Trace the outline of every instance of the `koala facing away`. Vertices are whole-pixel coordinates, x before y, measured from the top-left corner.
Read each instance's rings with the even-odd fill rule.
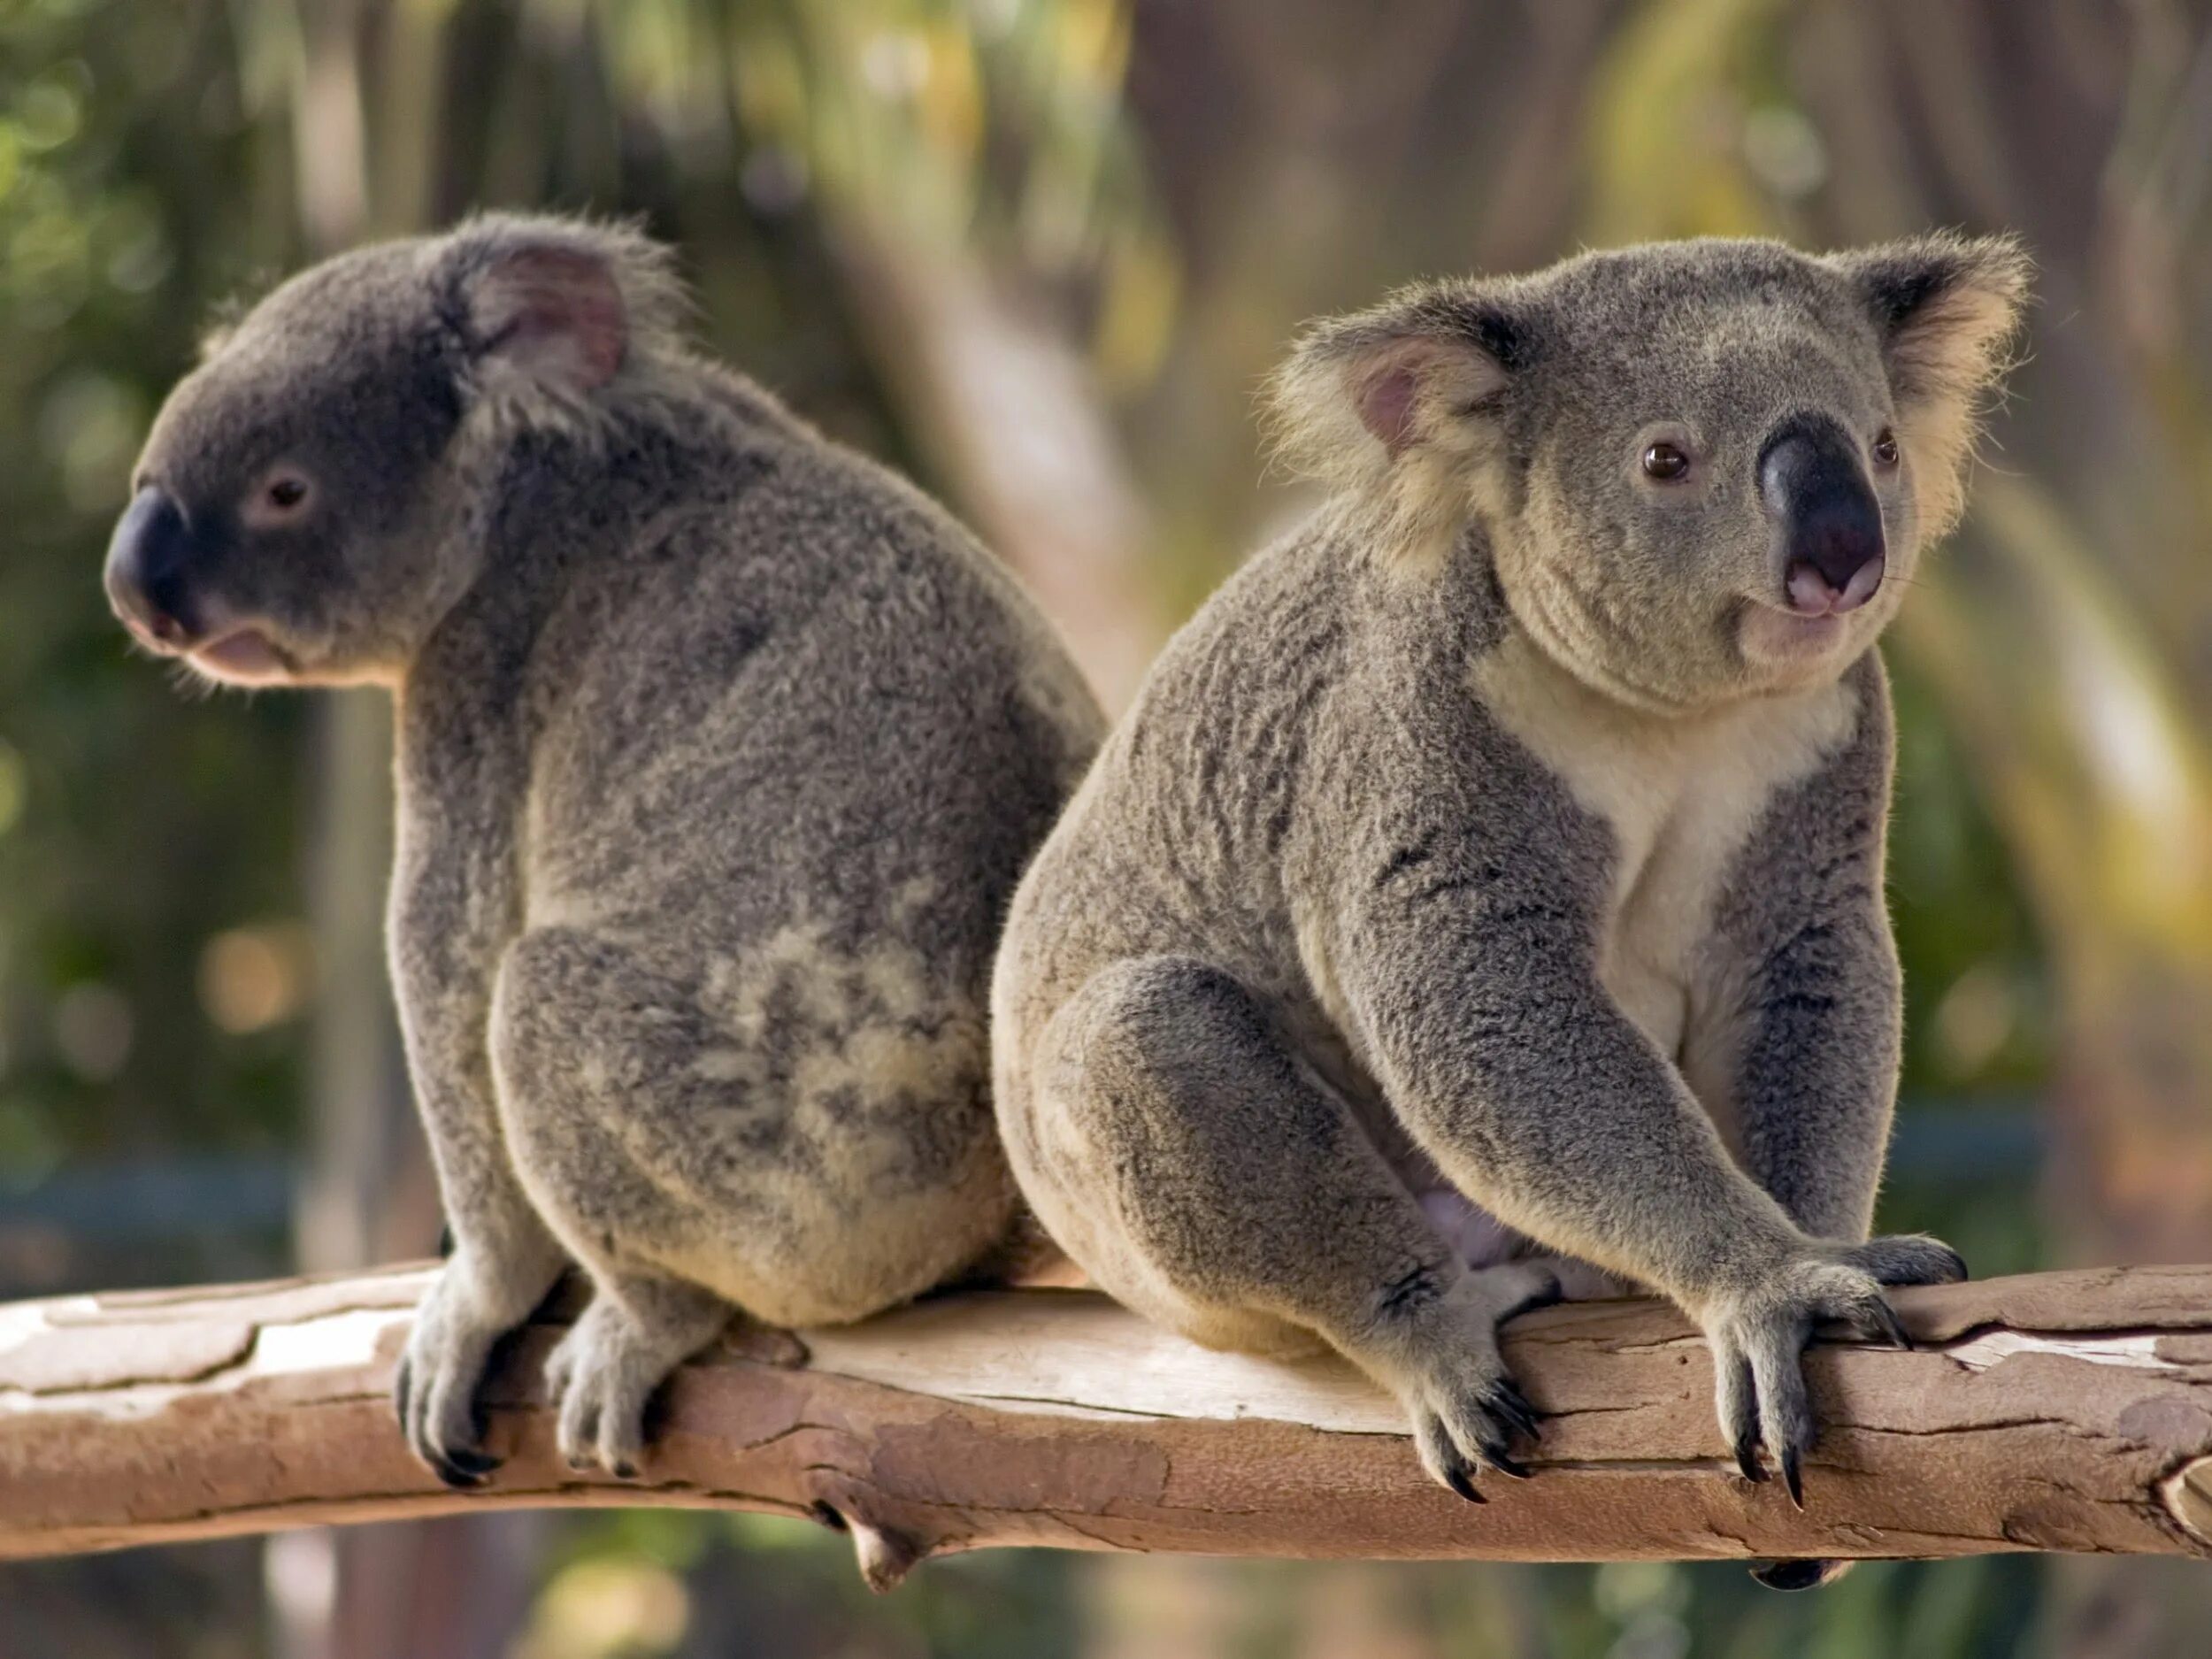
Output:
[[[416,1452],[457,1485],[487,1474],[473,1397],[494,1341],[529,1314],[571,1259],[588,1270],[595,1294],[551,1363],[563,1451],[620,1474],[635,1466],[648,1395],[737,1310],[780,1324],[853,1320],[966,1271],[1002,1242],[1017,1202],[987,1104],[987,987],[995,933],[1018,874],[1094,747],[1102,722],[1071,661],[1005,572],[949,517],[883,469],[817,436],[752,383],[689,354],[664,252],[633,233],[557,219],[488,217],[438,237],[368,247],[308,270],[262,302],[171,395],[150,438],[106,565],[111,603],[139,640],[215,680],[248,686],[378,684],[396,697],[399,820],[388,938],[413,1083],[433,1148],[456,1247],[420,1311],[398,1379],[398,1411]]]
[[[1714,1357],[1721,1425],[1747,1477],[1763,1478],[1763,1441],[1795,1495],[1814,1431],[1799,1356],[1816,1320],[1897,1337],[1881,1286],[1962,1277],[1955,1253],[1924,1237],[1868,1238],[1898,1074],[1901,985],[1881,889],[1893,723],[1876,643],[1928,545],[1957,514],[1976,405],[1995,377],[2025,288],[2026,262],[2010,242],[1936,237],[1819,258],[1766,242],[1699,241],[1583,256],[1530,278],[1431,284],[1309,334],[1275,387],[1291,453],[1335,487],[1318,516],[1238,572],[1170,645],[1019,887],[994,981],[996,1106],[1017,1177],[1048,1231],[1118,1299],[1202,1343],[1263,1351],[1332,1345],[1404,1402],[1427,1470],[1467,1497],[1480,1469],[1520,1473],[1512,1446],[1535,1422],[1500,1359],[1498,1322],[1561,1291],[1623,1279],[1664,1292],[1702,1325]]]

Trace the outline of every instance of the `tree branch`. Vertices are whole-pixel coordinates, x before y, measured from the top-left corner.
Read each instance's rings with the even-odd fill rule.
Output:
[[[1677,1312],[1650,1302],[1594,1303],[1540,1310],[1511,1325],[1506,1353],[1547,1421],[1528,1482],[1488,1479],[1480,1506],[1440,1490],[1417,1468],[1395,1405],[1334,1359],[1285,1364],[1202,1351],[1084,1292],[1030,1290],[946,1296],[844,1330],[734,1336],[682,1371],[669,1389],[646,1476],[634,1484],[573,1474],[557,1460],[536,1378],[563,1316],[550,1310],[514,1340],[489,1387],[489,1447],[509,1460],[482,1493],[447,1493],[407,1455],[385,1402],[393,1363],[427,1271],[0,1305],[0,1559],[486,1508],[653,1504],[772,1510],[849,1527],[870,1583],[884,1588],[927,1554],[1003,1544],[1316,1557],[1556,1559],[1951,1556],[2024,1549],[2212,1555],[2212,1266],[2061,1272],[1896,1294],[1916,1352],[1822,1343],[1809,1361],[1825,1432],[1806,1472],[1807,1511],[1736,1475],[1718,1438],[1706,1349]]]

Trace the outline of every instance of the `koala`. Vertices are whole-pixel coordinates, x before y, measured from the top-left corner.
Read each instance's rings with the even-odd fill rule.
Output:
[[[1817,1321],[1901,1342],[1882,1286],[1956,1280],[1964,1263],[1934,1239],[1869,1236],[1900,1066],[1900,972],[1882,895],[1893,724],[1877,644],[1930,544],[1957,518],[1978,406],[2000,377],[2029,273],[2012,242],[1938,235],[1816,258],[1767,241],[1700,240],[1587,254],[1528,277],[1432,282],[1306,333],[1271,388],[1286,453],[1328,487],[1317,514],[1233,575],[1167,647],[1017,891],[993,982],[995,1107],[1016,1178],[1049,1233],[1119,1301],[1200,1343],[1265,1354],[1333,1348],[1402,1401],[1422,1464],[1471,1501],[1481,1471],[1513,1476],[1539,1417],[1501,1361],[1499,1322],[1565,1293],[1647,1286],[1679,1304],[1710,1346],[1722,1431],[1745,1478],[1765,1479],[1764,1447],[1795,1501],[1815,1432],[1800,1355]]]
[[[150,433],[104,566],[112,606],[142,645],[231,686],[384,686],[395,698],[398,819],[388,937],[411,1073],[449,1217],[453,1248],[420,1310],[396,1380],[397,1413],[415,1453],[456,1486],[490,1474],[474,1400],[492,1348],[575,1263],[595,1293],[549,1363],[561,1449],[576,1466],[635,1473],[648,1399],[676,1364],[718,1334],[734,1310],[778,1325],[852,1321],[965,1273],[1006,1242],[1018,1202],[992,1121],[987,1018],[991,951],[1018,876],[1094,751],[1104,726],[1071,659],[1010,577],[947,514],[887,471],[821,438],[751,381],[692,355],[668,253],[631,230],[551,218],[483,216],[439,236],[367,246],[309,269],[265,297],[170,395]]]

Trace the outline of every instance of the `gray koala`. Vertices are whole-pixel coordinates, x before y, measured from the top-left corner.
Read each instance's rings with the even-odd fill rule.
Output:
[[[150,435],[106,563],[111,600],[138,640],[215,680],[244,686],[380,684],[396,699],[399,822],[388,937],[412,1078],[436,1161],[455,1248],[421,1309],[396,1383],[398,1413],[415,1451],[457,1486],[488,1474],[473,1399],[491,1350],[576,1261],[595,1293],[550,1362],[562,1449],[574,1463],[634,1471],[649,1395],[738,1310],[779,1325],[853,1320],[967,1271],[1002,1245],[1018,1202],[991,1122],[986,1024],[990,954],[1016,879],[1094,749],[1103,724],[1070,659],[1010,578],[947,514],[883,469],[820,438],[749,381],[690,355],[679,328],[684,303],[664,250],[629,231],[553,219],[484,217],[442,236],[366,247],[309,270],[266,297],[172,394]]]
[[[1118,1299],[1201,1343],[1268,1353],[1332,1346],[1404,1402],[1424,1465],[1465,1498],[1479,1469],[1521,1475],[1511,1448],[1536,1422],[1501,1360],[1496,1325],[1538,1302],[1624,1280],[1665,1293],[1704,1328],[1724,1434],[1750,1479],[1770,1448],[1794,1500],[1814,1434],[1800,1354],[1817,1320],[1901,1341],[1880,1286],[1955,1280],[1964,1264],[1935,1240],[1869,1236],[1900,1063],[1900,972],[1882,899],[1893,720],[1876,643],[1927,547],[1957,517],[1977,404],[1993,384],[2026,288],[2027,261],[2010,242],[1938,236],[1818,258],[1764,241],[1695,241],[1586,255],[1531,277],[1428,284],[1308,333],[1273,387],[1286,453],[1334,487],[1317,516],[1233,578],[1168,647],[1017,892],[993,985],[995,1104],[1018,1180],[1049,1233]]]

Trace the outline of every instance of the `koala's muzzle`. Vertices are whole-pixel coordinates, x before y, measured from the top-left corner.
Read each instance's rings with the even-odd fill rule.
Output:
[[[1857,609],[1873,596],[1884,576],[1886,549],[1880,510],[1854,443],[1839,425],[1825,417],[1806,416],[1787,420],[1770,437],[1757,462],[1758,490],[1776,525],[1775,565],[1793,610],[1808,616],[1840,614]]]
[[[188,643],[192,634],[186,589],[194,549],[192,534],[183,511],[173,498],[157,486],[147,485],[139,490],[121,517],[111,537],[105,563],[104,588],[117,615],[151,644],[180,649]]]

